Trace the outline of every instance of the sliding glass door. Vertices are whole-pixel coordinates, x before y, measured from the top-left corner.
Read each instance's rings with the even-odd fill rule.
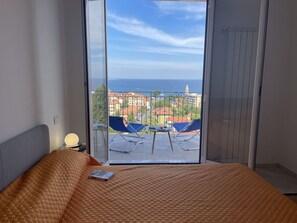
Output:
[[[106,41],[106,37],[105,4],[105,0],[85,0],[86,18],[86,30],[88,74],[88,84],[89,106],[89,120],[90,146],[91,154],[101,162],[104,163],[108,161],[108,121],[107,82],[107,72]]]

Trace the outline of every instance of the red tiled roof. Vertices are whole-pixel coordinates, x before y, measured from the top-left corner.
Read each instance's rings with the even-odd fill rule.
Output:
[[[166,121],[170,121],[174,123],[175,122],[189,122],[190,121],[187,117],[177,116],[172,116],[174,117],[170,117],[166,118]]]
[[[159,107],[155,109],[154,112],[155,115],[173,115],[172,109],[168,107]]]
[[[115,99],[114,100],[110,100],[110,103],[113,104],[119,104],[119,100]]]
[[[132,97],[142,98],[143,100],[147,100],[147,96],[145,95],[133,92],[129,92],[119,93],[109,91],[108,94],[109,98],[110,97],[125,98]]]
[[[137,115],[141,107],[133,106],[128,106],[127,108],[121,109],[121,115],[128,115],[132,113],[133,115]]]

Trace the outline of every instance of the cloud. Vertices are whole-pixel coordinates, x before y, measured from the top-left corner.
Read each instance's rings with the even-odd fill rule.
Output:
[[[132,47],[114,46],[110,47],[116,50],[127,51],[131,52],[132,51],[150,53],[154,54],[171,55],[203,55],[204,53],[203,49],[199,50],[201,49],[182,48],[178,47],[160,47],[162,46],[156,47],[146,46]]]
[[[198,49],[203,49],[204,45],[204,36],[198,36],[186,38],[179,38],[165,32],[147,24],[140,20],[133,18],[122,17],[108,12],[108,21],[107,25],[117,30],[128,34],[145,38],[149,39],[168,45],[179,47]]]
[[[189,71],[194,71],[203,65],[196,62],[181,62],[179,63],[175,61],[165,61],[145,60],[136,60],[132,59],[134,60],[110,60],[108,65],[113,65],[111,66],[115,67],[123,68],[124,65],[126,69],[132,69],[130,68],[137,69],[160,70],[165,71],[172,71],[170,70],[179,71],[184,71],[182,72]]]
[[[185,14],[183,19],[191,19],[198,20],[205,19],[206,13],[206,2],[180,2],[160,1],[155,1],[155,4],[161,12],[161,13],[166,14],[172,14],[181,13]]]
[[[204,50],[202,49],[194,49],[186,48],[168,47],[138,47],[140,48],[136,48],[136,51],[142,52],[153,53],[163,54],[174,55],[186,54],[197,55],[202,55],[204,54]]]
[[[158,78],[162,77],[164,79],[168,78],[171,79],[176,79],[191,78],[196,77],[197,79],[202,78],[202,70],[203,66],[202,63],[192,62],[186,62],[166,61],[144,60],[136,60],[109,60],[109,73],[111,73],[113,77],[120,78],[123,76],[127,78]],[[121,74],[121,76],[118,75]]]

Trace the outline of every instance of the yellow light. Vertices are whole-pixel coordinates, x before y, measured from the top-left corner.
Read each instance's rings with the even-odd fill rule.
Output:
[[[66,148],[67,147],[74,147],[78,146],[79,141],[79,137],[74,133],[71,133],[67,135],[66,136],[64,140]]]

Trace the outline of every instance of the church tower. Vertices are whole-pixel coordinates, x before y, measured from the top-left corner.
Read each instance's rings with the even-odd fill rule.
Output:
[[[185,94],[188,95],[189,93],[189,87],[187,83],[185,89]]]

